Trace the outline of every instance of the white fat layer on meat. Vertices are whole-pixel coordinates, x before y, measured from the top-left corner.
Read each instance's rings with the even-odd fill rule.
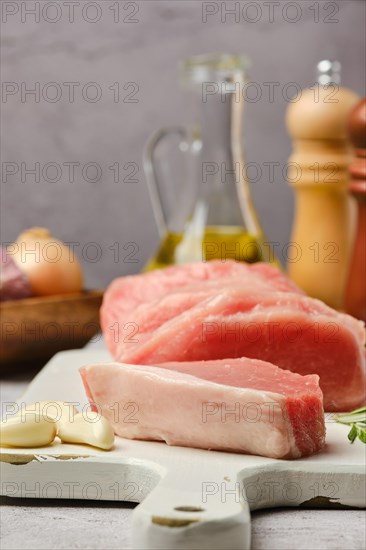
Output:
[[[160,368],[113,363],[106,365],[89,365],[83,369],[93,398],[101,407],[103,413],[112,423],[117,434],[123,437],[135,439],[155,439],[164,441],[171,445],[189,446],[209,449],[232,450],[279,458],[300,456],[290,422],[285,413],[285,397],[277,393],[223,385],[197,378],[191,375]],[[122,412],[127,402],[133,402],[137,405],[136,422],[128,422]],[[119,416],[115,417],[116,403]],[[253,410],[258,416],[252,416]]]

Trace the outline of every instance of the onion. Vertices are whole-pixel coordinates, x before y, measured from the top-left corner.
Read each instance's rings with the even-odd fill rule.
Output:
[[[44,296],[62,294],[76,293],[81,291],[83,284],[83,279],[81,267],[79,262],[72,251],[63,243],[53,237],[47,229],[41,228],[32,228],[21,233],[14,244],[8,250],[17,265],[28,278],[34,295],[39,296]]]
[[[7,252],[5,248],[0,247],[1,260],[0,283],[0,301],[21,299],[30,297],[32,294],[32,290],[28,279],[24,273],[19,268],[12,258]]]

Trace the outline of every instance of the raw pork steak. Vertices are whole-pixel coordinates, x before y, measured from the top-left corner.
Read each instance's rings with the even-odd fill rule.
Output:
[[[112,424],[116,433],[123,437],[132,439],[161,440],[168,444],[201,448],[249,453],[275,458],[296,458],[318,452],[324,446],[325,432],[322,396],[316,375],[302,376],[285,371],[262,361],[247,359],[228,360],[191,363],[180,363],[149,367],[116,363],[89,365],[81,369],[81,375],[89,399]]]
[[[361,405],[366,398],[365,335],[364,324],[347,315],[339,313],[317,300],[308,297],[277,269],[267,264],[246,265],[229,260],[225,262],[216,261],[181,265],[144,274],[120,278],[114,281],[105,293],[101,313],[101,322],[107,345],[115,359],[122,362],[152,365],[169,361],[192,361],[247,357],[268,361],[282,368],[301,374],[319,374],[325,407],[329,411],[346,411]]]
[[[215,260],[205,263],[201,262],[169,267],[165,269],[142,274],[118,278],[111,283],[104,295],[101,311],[101,324],[104,336],[108,347],[114,356],[121,352],[117,350],[119,342],[133,343],[134,337],[134,327],[138,322],[138,314],[144,315],[146,304],[150,304],[157,314],[157,308],[163,316],[162,320],[169,319],[169,307],[157,307],[161,299],[172,293],[178,294],[182,292],[191,295],[201,290],[207,291],[207,283],[211,283],[211,288],[215,286],[219,289],[226,286],[230,287],[233,280],[248,288],[257,287],[304,294],[299,288],[277,269],[268,264],[260,263],[250,265],[229,260],[223,262]],[[182,310],[186,309],[182,303]]]
[[[362,323],[347,315],[339,313],[319,301],[299,294],[234,287],[216,292],[174,316],[146,336],[142,327],[141,341],[137,332],[137,342],[130,348],[122,341],[118,348],[122,353],[115,358],[121,362],[150,365],[174,361],[192,361],[247,357],[268,361],[284,369],[301,374],[317,374],[320,378],[320,385],[324,395],[324,406],[327,411],[349,410],[362,404],[366,397],[365,378],[365,335]],[[161,310],[157,308],[156,315],[161,316]]]

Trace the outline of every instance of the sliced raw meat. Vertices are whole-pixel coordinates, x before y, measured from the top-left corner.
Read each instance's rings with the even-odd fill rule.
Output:
[[[203,301],[216,296],[225,288],[235,288],[240,289],[244,287],[250,289],[250,292],[263,290],[272,291],[273,289],[270,283],[261,279],[253,279],[252,274],[250,277],[246,274],[240,278],[234,277],[207,281],[183,287],[174,291],[167,295],[156,300],[139,305],[130,315],[130,321],[123,324],[119,323],[119,328],[118,332],[116,324],[112,325],[112,330],[115,341],[114,354],[119,357],[126,353],[130,353],[133,348],[148,340],[152,333],[160,327],[163,323],[172,319]]]
[[[219,261],[201,262],[176,266],[143,274],[119,278],[112,282],[105,293],[101,310],[101,324],[107,345],[112,354],[116,355],[119,342],[131,343],[135,338],[130,338],[129,335],[134,334],[134,328],[137,324],[136,318],[139,312],[139,306],[158,301],[169,294],[179,292],[195,292],[209,283],[222,287],[229,286],[231,277],[243,285],[250,288],[259,286],[287,292],[304,293],[276,268],[270,265],[261,263],[250,265],[229,260],[224,262]]]
[[[257,360],[244,359],[228,360],[203,363],[184,363],[150,367],[115,363],[92,365],[81,368],[81,375],[89,399],[113,425],[116,434],[129,439],[162,440],[169,444],[207,449],[234,451],[255,454],[275,458],[296,458],[317,452],[324,446],[325,432],[322,396],[316,375],[302,377]]]
[[[213,297],[200,301],[189,309],[165,322],[146,339],[137,343],[128,351],[125,346],[121,346],[122,353],[116,357],[119,361],[138,364],[151,365],[173,361],[192,361],[247,357],[268,361],[280,367],[303,375],[311,373],[319,375],[324,398],[325,409],[329,411],[346,411],[361,405],[366,397],[365,352],[365,334],[363,324],[352,317],[337,312],[319,301],[299,294],[268,291],[253,291],[247,288],[235,288],[215,293]]]

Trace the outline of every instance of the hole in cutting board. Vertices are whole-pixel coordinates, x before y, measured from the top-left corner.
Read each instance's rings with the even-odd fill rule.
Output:
[[[203,512],[206,510],[201,508],[193,506],[180,506],[174,508],[175,511],[190,512]]]

